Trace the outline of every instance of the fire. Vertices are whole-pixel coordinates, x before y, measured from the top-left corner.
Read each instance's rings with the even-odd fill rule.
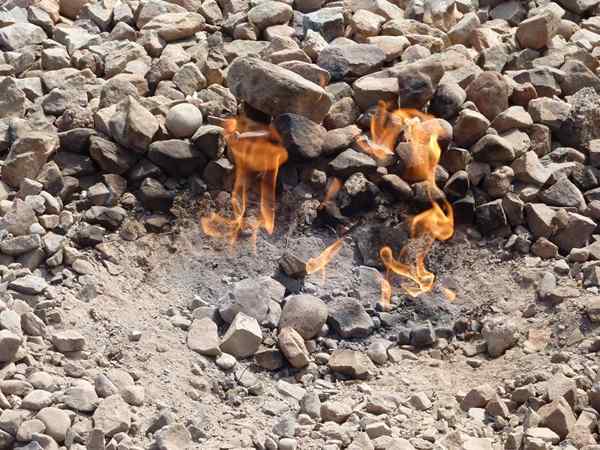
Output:
[[[451,239],[454,231],[453,212],[451,206],[445,199],[438,202],[433,200],[433,194],[437,188],[435,182],[435,173],[441,154],[438,139],[440,128],[431,116],[415,110],[398,110],[388,113],[385,106],[381,104],[371,123],[371,137],[369,141],[363,140],[361,145],[369,154],[381,160],[394,153],[396,143],[402,132],[411,148],[410,163],[404,175],[407,179],[425,181],[427,185],[431,208],[413,217],[410,224],[412,242],[401,250],[398,259],[394,258],[392,249],[386,245],[380,249],[380,256],[387,271],[409,280],[401,285],[409,295],[415,297],[432,289],[436,276],[425,267],[425,259],[435,241]],[[382,300],[384,304],[390,304],[391,290],[389,280],[382,281]]]
[[[261,228],[271,235],[275,226],[276,185],[279,168],[288,160],[288,153],[282,145],[278,133],[271,127],[258,124],[244,118],[237,119],[229,119],[224,122],[224,136],[235,163],[235,179],[231,199],[233,218],[225,217],[213,212],[209,216],[201,218],[201,225],[204,232],[211,237],[220,237],[227,238],[231,244],[235,243],[239,235],[242,231],[250,230],[254,239]],[[259,193],[260,191],[259,218],[247,218],[248,200],[248,191],[258,179],[260,178]]]
[[[343,243],[342,239],[339,239],[329,246],[318,256],[314,258],[310,258],[307,262],[306,267],[306,273],[311,274],[320,271],[324,271],[325,268],[334,257],[338,254],[342,247]]]

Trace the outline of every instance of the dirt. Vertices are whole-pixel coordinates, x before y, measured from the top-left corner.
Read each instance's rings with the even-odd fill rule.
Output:
[[[248,373],[257,375],[264,388],[264,394],[241,399],[225,387],[234,382],[232,374],[225,374],[210,361],[189,350],[186,345],[186,331],[173,325],[173,316],[189,315],[189,304],[196,297],[216,306],[233,282],[252,276],[270,275],[284,281],[290,293],[300,291],[313,293],[327,301],[342,295],[352,295],[357,287],[357,268],[360,264],[356,244],[351,237],[345,238],[345,245],[323,273],[308,275],[303,282],[294,282],[278,272],[278,259],[289,246],[299,242],[316,255],[338,237],[329,229],[301,229],[280,221],[273,236],[259,234],[255,249],[247,238],[232,246],[204,235],[194,212],[179,220],[172,232],[160,235],[149,234],[136,241],[126,242],[117,238],[105,245],[105,251],[118,266],[109,263],[113,276],[98,257],[95,275],[98,295],[87,304],[67,292],[63,304],[68,322],[65,327],[77,327],[85,334],[95,351],[91,357],[136,373],[146,390],[146,405],[136,410],[142,429],[148,427],[158,411],[167,408],[185,422],[197,420],[207,436],[198,449],[252,448],[252,434],[268,432],[277,418],[265,412],[265,405],[279,398],[276,387],[277,379],[294,375],[288,371],[270,373],[247,361],[242,362]],[[451,398],[481,383],[497,384],[548,364],[550,351],[562,339],[576,346],[577,329],[564,324],[579,324],[577,307],[584,299],[548,314],[542,311],[531,319],[522,318],[521,311],[534,300],[535,278],[545,264],[527,256],[506,255],[500,242],[476,241],[469,230],[458,229],[450,241],[436,244],[427,262],[438,278],[436,291],[414,299],[395,291],[393,313],[403,319],[443,323],[450,317],[483,318],[490,314],[506,315],[518,321],[523,341],[531,328],[554,330],[545,350],[528,354],[517,346],[499,359],[479,358],[480,366],[473,369],[461,351],[421,352],[415,360],[390,363],[379,369],[376,377],[365,383],[337,383],[338,395],[360,403],[366,389],[407,399],[414,392],[424,391],[434,398]],[[418,414],[405,423],[396,423],[403,437],[413,437],[424,427]],[[299,443],[301,449],[321,448],[310,436],[300,436]],[[457,297],[451,302],[440,292],[440,286],[452,289]],[[381,328],[367,343],[379,336],[390,337],[394,330]],[[137,330],[142,336],[140,342],[131,342],[128,335]],[[365,346],[364,341],[339,345]]]

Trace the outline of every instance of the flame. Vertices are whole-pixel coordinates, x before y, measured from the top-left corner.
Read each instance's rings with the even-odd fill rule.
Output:
[[[339,252],[343,244],[343,239],[339,239],[329,246],[318,256],[314,258],[310,258],[307,262],[306,267],[306,271],[309,275],[318,271],[323,271],[324,275],[324,269],[329,263]]]
[[[456,298],[456,293],[450,289],[445,287],[441,287],[443,288],[441,289],[443,293],[450,302],[454,301]]]
[[[271,127],[257,124],[245,118],[227,119],[223,124],[224,132],[224,137],[232,154],[235,165],[235,178],[231,201],[233,217],[229,218],[213,212],[209,216],[201,218],[201,225],[204,232],[211,237],[220,237],[227,238],[233,245],[242,231],[249,229],[255,241],[258,232],[262,227],[267,233],[272,234],[275,222],[276,190],[276,184],[279,168],[288,160],[288,155],[277,132]],[[260,177],[260,195],[259,218],[247,219],[246,214],[248,207],[248,192],[251,186],[256,180],[257,173]]]
[[[322,207],[326,204],[334,200],[337,193],[341,188],[342,185],[340,180],[337,178],[333,178],[326,192],[323,200],[320,206]]]
[[[370,140],[363,139],[360,143],[364,150],[378,159],[388,158],[394,151],[398,139],[403,132],[411,147],[410,163],[403,174],[407,179],[426,182],[431,208],[413,217],[410,226],[412,242],[401,250],[398,259],[394,258],[392,249],[386,245],[380,249],[380,256],[387,271],[408,279],[402,286],[411,296],[415,297],[424,292],[430,291],[434,285],[435,275],[426,269],[425,259],[435,240],[447,240],[453,235],[454,229],[453,212],[451,206],[445,199],[439,202],[433,201],[433,193],[437,188],[435,182],[435,172],[442,152],[437,139],[441,129],[431,116],[416,110],[404,109],[388,112],[384,104],[380,104],[377,112],[372,119]],[[389,281],[385,277],[382,283],[382,302],[388,305],[391,297],[391,289]]]

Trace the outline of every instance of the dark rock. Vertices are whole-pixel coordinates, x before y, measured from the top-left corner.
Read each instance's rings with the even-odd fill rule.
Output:
[[[301,115],[287,113],[277,116],[274,120],[273,124],[280,136],[285,147],[289,151],[290,158],[298,160],[318,158],[321,153],[326,131],[322,126]]]
[[[174,140],[157,141],[151,144],[148,149],[148,158],[158,166],[165,170],[169,175],[177,178],[189,176],[198,171],[203,169],[206,164],[206,158],[202,153],[191,146],[189,142],[182,140]]]
[[[369,336],[373,329],[374,325],[371,317],[367,314],[359,300],[347,297],[336,299],[335,303],[329,304],[329,317],[328,321],[335,332],[344,338],[363,338]]]
[[[172,206],[174,198],[174,194],[165,189],[165,188],[158,180],[148,177],[142,183],[140,187],[139,196],[140,200],[145,208],[158,211],[168,211]]]

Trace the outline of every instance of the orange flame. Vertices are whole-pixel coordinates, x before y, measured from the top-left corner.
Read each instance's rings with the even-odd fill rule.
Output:
[[[233,213],[233,218],[225,217],[213,212],[209,216],[201,218],[201,225],[205,233],[212,237],[223,237],[228,239],[232,245],[236,242],[240,232],[247,229],[251,230],[254,240],[261,227],[270,234],[274,231],[276,198],[276,184],[279,168],[288,160],[288,153],[282,145],[280,137],[273,128],[257,124],[245,118],[229,119],[224,122],[224,136],[235,162],[235,178],[231,201]],[[258,173],[260,177],[260,217],[251,220],[245,217],[248,207],[248,191]]]
[[[453,235],[454,229],[453,211],[449,203],[445,200],[438,202],[433,201],[433,192],[436,188],[435,173],[441,154],[437,139],[441,129],[437,123],[429,120],[431,116],[415,110],[398,110],[388,113],[384,105],[380,104],[377,113],[373,117],[371,124],[371,136],[370,141],[363,140],[360,145],[370,154],[379,159],[386,158],[393,153],[398,138],[402,132],[411,146],[411,160],[405,174],[408,179],[426,181],[431,208],[413,217],[410,226],[413,245],[404,247],[400,252],[399,259],[395,259],[391,247],[385,246],[380,249],[380,256],[387,271],[411,280],[401,286],[414,298],[424,292],[431,291],[436,276],[425,268],[425,259],[435,240],[447,240]],[[382,283],[382,303],[388,304],[391,297],[391,288],[388,280]]]
[[[333,178],[326,192],[323,200],[320,206],[322,206],[321,207],[330,202],[334,199],[337,194],[337,193],[341,188],[341,181],[337,178]]]
[[[339,239],[329,246],[318,256],[314,258],[310,258],[307,262],[306,267],[306,271],[309,275],[318,271],[324,270],[328,263],[338,254],[344,242],[340,239]]]

